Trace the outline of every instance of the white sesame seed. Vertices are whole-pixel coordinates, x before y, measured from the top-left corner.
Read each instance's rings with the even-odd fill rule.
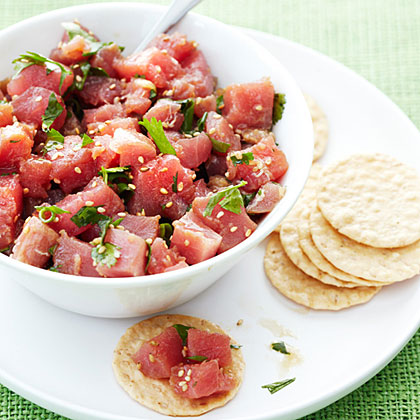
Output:
[[[148,238],[144,241],[148,244],[151,245],[153,241],[153,239],[152,238]]]
[[[79,167],[75,167],[74,169],[74,173],[75,172],[79,174],[83,173],[82,172],[80,168]]]
[[[195,103],[198,104],[202,101],[202,98],[201,97],[197,97]]]
[[[164,96],[172,96],[173,94],[173,90],[171,89],[166,91],[166,95]]]
[[[252,232],[251,229],[248,229],[245,234],[245,237],[249,237],[250,236]]]
[[[98,213],[105,213],[106,210],[102,207],[98,207],[97,210]]]
[[[154,356],[151,354],[149,354],[149,359],[151,363],[152,361],[152,364],[155,360]]]
[[[23,191],[24,194],[27,194],[29,192],[29,188],[24,188]]]
[[[120,212],[116,214],[120,217],[125,217],[126,215],[126,213],[124,212]]]
[[[137,187],[133,184],[129,183],[128,186],[130,189],[135,190],[136,188]]]
[[[92,245],[97,245],[101,242],[101,238],[97,237],[98,238],[94,238],[91,242]]]
[[[224,212],[223,211],[219,211],[216,217],[216,218],[220,219],[224,214]]]
[[[272,160],[270,156],[269,158],[267,158],[265,163],[267,164],[265,165],[270,165],[272,162]]]
[[[103,244],[98,250],[98,254],[103,254],[106,250],[106,248]]]
[[[180,192],[182,191],[184,186],[183,183],[184,182],[179,182],[177,186],[177,191]]]
[[[53,180],[56,184],[60,184],[61,182],[59,179],[55,178]]]
[[[238,228],[237,226],[234,226],[230,228],[230,230],[232,233],[236,231]]]
[[[193,135],[193,137],[196,137],[200,135],[202,133],[198,132],[194,132]]]
[[[42,100],[42,96],[39,96],[35,98],[35,102],[40,102]]]
[[[73,69],[76,69],[80,67],[80,65],[79,64],[75,64],[74,66],[73,64]],[[60,40],[59,46],[61,42],[62,45],[62,43]]]
[[[190,242],[187,238],[184,242],[185,247],[186,246],[189,246],[190,244]]]
[[[171,258],[169,254],[168,255],[167,253],[166,258],[168,261],[169,262],[171,262]]]
[[[94,204],[94,202],[92,201],[86,201],[85,204],[87,206],[93,206]]]
[[[213,117],[213,119],[220,119],[223,117],[219,114],[215,114]]]
[[[196,41],[193,41],[192,44],[193,47],[196,48],[197,48],[198,44]]]
[[[233,125],[231,124],[229,124],[229,126],[232,130],[233,129]]]
[[[187,384],[185,384],[182,386],[182,390],[183,392],[187,391],[188,387]]]
[[[190,369],[188,369],[187,374],[187,376],[191,376],[192,372],[192,370]]]
[[[18,121],[17,117],[13,115],[12,120],[14,123],[18,122]]]
[[[120,225],[119,225],[115,227],[117,228],[115,229],[124,230],[125,230],[124,226]],[[112,224],[111,226],[113,226]]]
[[[182,369],[181,368],[178,372],[178,377],[182,377],[184,374],[184,370]]]
[[[209,133],[210,135],[215,133],[216,131],[216,129],[215,128],[211,128],[209,131]]]
[[[242,325],[243,323],[243,319],[239,319],[236,324],[238,326]]]
[[[195,173],[192,175],[192,179],[195,180],[197,175]]]
[[[79,135],[80,133],[80,129],[76,127],[75,130],[76,134]]]
[[[157,73],[161,73],[162,70],[160,66],[158,65],[155,66]]]
[[[191,380],[190,376],[186,376],[185,379],[186,382],[189,382]]]
[[[147,167],[141,167],[140,170],[142,172],[146,172],[150,169]]]
[[[111,90],[115,89],[116,85],[115,83],[114,83],[110,85],[109,88]]]
[[[139,162],[143,164],[144,162],[144,158],[141,156],[139,156],[138,159]]]
[[[97,185],[97,183],[95,180],[92,184],[92,186],[94,189]]]
[[[226,177],[229,178],[230,174],[228,170],[225,174]]]
[[[160,172],[164,172],[168,171],[168,168],[166,167],[163,168],[158,171]]]
[[[185,138],[192,138],[192,135],[188,134],[184,134]]]
[[[89,134],[95,134],[96,130],[92,129],[93,130],[89,130]]]
[[[258,111],[261,111],[263,109],[262,105],[258,105],[256,107],[255,105],[255,109]]]
[[[80,75],[76,75],[76,81],[78,82],[82,82],[83,79],[82,78]]]
[[[172,201],[168,201],[170,202],[166,203],[165,208],[169,208],[172,207],[173,203]]]
[[[166,195],[168,194],[168,192],[165,188],[161,188],[160,191],[161,194]]]

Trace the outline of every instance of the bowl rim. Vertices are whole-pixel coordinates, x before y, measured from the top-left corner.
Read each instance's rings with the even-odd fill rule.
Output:
[[[215,265],[227,263],[230,258],[237,255],[243,255],[263,241],[278,225],[286,216],[297,200],[307,180],[312,163],[313,149],[313,136],[312,121],[302,93],[297,83],[281,62],[260,44],[247,35],[235,28],[210,17],[193,12],[189,12],[184,18],[213,25],[233,34],[253,50],[258,50],[259,55],[264,57],[265,62],[275,62],[279,69],[288,87],[293,89],[294,94],[304,106],[301,110],[306,116],[302,124],[306,124],[309,147],[303,151],[300,157],[303,164],[301,170],[304,174],[304,181],[297,188],[298,193],[285,209],[281,211],[283,200],[279,202],[273,210],[266,217],[266,223],[262,230],[259,224],[252,235],[234,247],[223,253],[201,262],[178,270],[150,275],[127,277],[92,277],[54,272],[18,261],[0,253],[0,265],[4,264],[18,271],[22,271],[29,275],[36,275],[70,284],[76,284],[86,286],[100,286],[104,288],[116,288],[123,289],[135,286],[142,287],[162,285],[170,285],[182,279],[195,277],[199,272],[212,270]],[[85,11],[95,11],[99,8],[111,10],[124,7],[140,10],[151,10],[161,12],[165,10],[165,6],[147,3],[119,2],[107,2],[105,3],[91,3],[56,9],[27,18],[1,30],[0,35],[0,40],[5,36],[10,36],[28,26],[38,23],[44,19],[57,19],[63,14],[74,11],[78,13]],[[281,217],[275,217],[277,213],[281,213]]]

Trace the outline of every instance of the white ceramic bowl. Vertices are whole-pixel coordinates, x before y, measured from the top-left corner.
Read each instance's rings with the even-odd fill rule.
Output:
[[[0,254],[0,266],[2,275],[12,278],[31,291],[51,303],[68,310],[88,315],[104,317],[127,317],[151,314],[180,305],[205,290],[232,267],[251,249],[260,243],[282,220],[293,205],[304,185],[312,162],[313,140],[311,119],[302,95],[295,81],[279,62],[259,44],[234,29],[207,17],[190,13],[175,29],[197,41],[221,87],[230,84],[257,80],[266,76],[270,77],[277,92],[285,93],[287,102],[283,118],[275,127],[274,131],[279,145],[286,154],[290,167],[282,182],[287,188],[286,195],[271,213],[260,224],[255,232],[246,240],[230,250],[211,259],[178,271],[141,277],[123,278],[95,278],[67,275],[36,268]],[[148,4],[118,3],[103,3],[68,8],[54,11],[25,20],[0,32],[0,78],[9,77],[13,72],[12,60],[25,51],[34,51],[47,55],[60,39],[63,29],[59,23],[77,18],[104,41],[114,41],[126,47],[125,54],[130,53],[163,12],[164,8]]]

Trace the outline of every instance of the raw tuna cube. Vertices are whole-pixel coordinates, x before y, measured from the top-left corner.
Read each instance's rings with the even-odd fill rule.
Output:
[[[192,208],[193,212],[200,218],[202,222],[208,226],[217,233],[222,236],[222,241],[218,249],[218,253],[224,252],[243,241],[256,229],[257,225],[248,216],[244,208],[241,209],[241,213],[237,214],[224,209],[218,204],[214,208],[210,216],[204,216],[203,214],[209,200],[209,197],[198,197],[193,200]]]
[[[101,107],[93,109],[88,109],[84,110],[83,124],[87,126],[92,123],[99,122],[105,122],[113,119],[118,117],[122,118],[126,117],[125,111],[120,103],[115,104],[110,104],[102,105]],[[94,134],[93,132],[89,134]]]
[[[195,188],[193,181],[194,172],[181,166],[178,158],[172,155],[164,155],[148,162],[139,168],[135,168],[132,172],[134,177],[133,183],[136,187],[134,194],[128,204],[128,209],[130,213],[135,214],[144,211],[144,215],[151,216],[160,215],[172,219],[178,219],[185,213],[188,206],[194,198]]]
[[[161,50],[167,51],[168,54],[173,57],[179,62],[185,59],[191,52],[195,50],[197,43],[193,41],[187,41],[186,35],[176,32],[172,34],[160,34],[155,38],[151,42],[147,47],[156,47]]]
[[[205,165],[206,170],[209,177],[217,175],[224,176],[227,170],[226,155],[224,154],[217,155],[213,153],[212,153]]]
[[[61,273],[85,276],[100,277],[93,264],[93,260],[91,256],[92,246],[80,240],[73,237],[69,237],[65,231],[61,231],[58,241],[58,245],[54,252],[53,259],[54,265]]]
[[[50,182],[51,176],[52,163],[48,160],[33,155],[33,156],[26,160],[21,162],[19,168],[20,178],[20,182],[23,188],[26,197],[41,198],[47,198],[48,196],[47,192],[51,186]]]
[[[212,149],[212,143],[208,136],[204,133],[200,133],[198,136],[190,138],[181,138],[173,145],[176,151],[177,156],[184,167],[192,169],[194,168],[198,168],[198,166],[206,161],[210,156]]]
[[[64,66],[70,74],[66,74],[60,89],[61,69],[57,68],[47,74],[47,69],[45,65],[32,65],[27,67],[11,79],[7,86],[8,94],[12,97],[15,95],[21,95],[24,91],[33,86],[36,87],[42,87],[55,92],[56,94],[63,95],[71,85],[73,83],[74,75],[68,67]]]
[[[94,76],[88,76],[85,82],[83,89],[77,94],[85,103],[96,107],[107,104],[111,104],[114,102],[114,98],[121,97],[123,87],[120,80],[108,77]]]
[[[235,129],[253,128],[270,129],[272,123],[272,119],[274,95],[274,87],[268,78],[258,82],[235,84],[226,87],[224,95],[224,103],[223,114]]]
[[[193,399],[197,399],[209,396],[217,393],[226,392],[235,387],[235,379],[222,372],[216,359],[210,361],[206,361],[200,364],[175,366],[171,370],[170,383],[176,393],[181,395],[186,398]],[[187,375],[191,380],[185,381]]]
[[[153,242],[151,246],[151,256],[148,268],[148,274],[156,274],[165,272],[172,271],[189,266],[185,261],[184,257],[180,255],[176,247],[169,249],[165,241],[161,238],[156,238]]]
[[[240,137],[234,133],[233,129],[229,125],[228,121],[224,118],[215,112],[212,111],[208,113],[205,125],[205,130],[208,135],[219,142],[230,144],[230,147],[228,148],[228,152],[242,149],[241,148]],[[226,155],[226,153],[220,152],[214,149],[213,153],[217,155]]]
[[[70,193],[77,188],[84,187],[94,177],[97,172],[96,166],[92,156],[92,152],[90,148],[86,147],[81,148],[82,140],[79,136],[68,136],[64,138],[64,148],[59,150],[52,150],[45,155],[52,163],[51,177],[55,182],[60,184],[60,188],[66,193]]]
[[[132,117],[124,118],[120,118],[118,117],[111,120],[107,120],[105,123],[101,122],[94,122],[87,125],[87,131],[91,137],[93,135],[100,136],[107,135],[112,136],[117,128],[121,128],[135,131],[139,131],[139,126],[137,118],[130,118]]]
[[[34,129],[28,125],[16,122],[12,125],[8,125],[4,127],[0,128],[0,168],[16,169],[20,163],[30,157],[32,148],[34,143],[33,139],[34,137]]]
[[[54,91],[40,87],[31,87],[13,100],[12,104],[14,111],[14,115],[21,121],[29,124],[33,124],[36,128],[40,127],[42,123],[42,118],[48,106],[50,96]],[[63,108],[63,110],[59,116],[55,120],[51,126],[51,128],[58,130],[62,127],[65,121],[67,112],[63,99],[57,94],[55,94],[57,100]]]
[[[191,211],[180,219],[173,223],[174,229],[173,235],[171,241],[171,248],[175,246],[181,254],[185,257],[188,264],[195,264],[208,259],[216,255],[218,249],[222,241],[222,237],[207,226]]]
[[[125,99],[124,105],[126,113],[129,114],[133,113],[143,115],[150,107],[152,103],[150,99],[150,94],[152,90],[156,91],[155,85],[150,81],[145,79],[139,78],[133,78],[127,85],[124,94],[123,99]]]
[[[268,136],[255,145],[238,152],[233,153],[227,157],[227,161],[228,171],[226,175],[229,180],[234,181],[243,180],[248,183],[243,187],[243,191],[249,193],[257,191],[263,185],[270,181],[276,181],[280,179],[288,169],[288,164],[284,154],[275,144],[272,136]],[[252,153],[253,159],[248,164],[244,163],[235,165],[232,163],[231,156],[235,156],[237,159],[241,159],[242,155],[246,153]]]
[[[140,276],[145,275],[146,255],[147,246],[144,239],[137,236],[126,231],[118,229],[109,229],[105,237],[105,241],[115,245],[119,248],[120,256],[117,260],[116,264],[111,267],[105,265],[99,264],[95,267],[99,274],[106,277],[123,277]]]
[[[272,211],[277,203],[282,199],[285,193],[285,188],[278,184],[273,182],[269,182],[260,188],[255,196],[251,201],[246,208],[248,214],[259,214],[268,213]]]
[[[69,112],[66,120],[63,126],[60,131],[60,132],[63,136],[76,135],[80,134],[84,131],[81,123],[78,119],[73,113],[74,112]]]
[[[192,328],[188,330],[187,343],[188,357],[195,356],[204,356],[211,360],[216,359],[220,367],[228,366],[232,361],[230,345],[230,339],[227,335],[215,333],[211,333],[197,329]]]
[[[107,168],[115,167],[119,166],[120,156],[112,150],[110,146],[113,140],[113,138],[109,135],[101,135],[93,138],[94,142],[94,146],[91,150],[92,154],[92,157],[95,162],[96,168],[98,172],[102,167]]]
[[[11,104],[9,103],[1,103],[0,106],[0,127],[2,127],[13,124],[13,108]]]
[[[163,52],[154,46],[139,53],[133,54],[125,58],[115,61],[115,67],[121,78],[125,78],[128,80],[137,75],[144,75],[146,79],[151,81],[159,88],[166,88],[168,85],[168,81],[174,78],[181,71],[181,67],[177,60],[176,60],[167,53]]]
[[[124,210],[124,205],[118,195],[108,186],[104,183],[102,177],[95,177],[90,182],[81,192],[67,196],[62,200],[56,203],[57,206],[65,210],[70,211],[70,214],[63,214],[57,215],[58,221],[51,223],[51,227],[58,232],[63,229],[71,236],[76,236],[89,229],[90,225],[83,227],[78,227],[70,220],[73,215],[77,213],[82,207],[87,205],[100,206],[104,207],[105,211],[104,215],[112,216],[115,214]]]
[[[120,159],[119,166],[125,166],[129,165],[133,166],[140,165],[139,157],[143,163],[155,158],[156,156],[156,148],[154,142],[144,135],[135,131],[127,130],[120,128],[116,129],[113,137],[113,141],[109,144],[110,149],[119,155]]]
[[[178,333],[174,327],[169,327],[160,334],[154,337],[150,340],[144,343],[136,353],[132,357],[133,361],[138,365],[141,372],[148,377],[157,378],[169,378],[171,375],[171,368],[183,361],[182,350],[183,346],[182,341]]]
[[[156,102],[156,104],[143,116],[150,121],[152,117],[155,117],[157,121],[162,121],[162,125],[164,129],[168,129],[176,131],[179,131],[181,127],[184,120],[184,115],[180,112],[181,108],[181,105],[171,100],[167,99],[161,99]]]
[[[7,247],[15,239],[16,229],[16,223],[22,211],[22,188],[20,184],[18,175],[8,175],[0,177],[0,249]]]
[[[159,232],[159,216],[150,217],[144,216],[138,216],[127,214],[123,219],[120,225],[124,227],[128,231],[144,239],[150,239],[154,240],[158,236]]]
[[[204,180],[205,179],[201,179],[199,180],[194,182],[195,191],[194,193],[195,197],[205,197],[210,194],[211,191],[210,190]]]
[[[120,49],[118,45],[114,43],[103,47],[90,59],[90,63],[92,67],[100,68],[104,69],[111,78],[115,78],[118,77],[118,74],[114,68],[114,62],[122,58]]]
[[[48,250],[57,243],[59,236],[56,232],[47,225],[43,223],[36,217],[30,217],[25,223],[22,231],[14,244],[12,258],[25,263],[38,267],[44,267],[50,259],[51,255]]]
[[[199,97],[196,98],[195,103],[194,111],[195,115],[199,118],[202,118],[205,112],[211,112],[211,111],[215,112],[217,104],[216,103],[216,99],[215,95],[210,95],[203,98]]]

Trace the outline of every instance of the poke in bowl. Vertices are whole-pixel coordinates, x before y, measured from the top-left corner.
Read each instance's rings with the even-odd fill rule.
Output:
[[[13,51],[14,70],[5,75],[0,87],[0,200],[0,242],[2,267],[26,287],[55,304],[74,311],[99,316],[132,316],[155,312],[180,304],[206,288],[232,266],[249,249],[256,245],[280,222],[294,202],[304,184],[311,160],[312,135],[310,119],[300,93],[291,78],[269,54],[242,35],[208,18],[190,14],[172,33],[158,35],[141,53],[127,54],[121,45],[135,21],[114,19],[117,40],[103,35],[103,24],[114,11],[122,17],[121,8],[109,4],[64,9],[30,19],[0,34],[1,44],[18,39],[42,22],[55,43],[33,48],[33,38],[27,50]],[[245,58],[219,66],[220,59],[230,59],[226,52],[239,47],[257,62],[241,72]],[[152,23],[162,9],[144,5],[130,5],[123,11],[129,17],[129,7],[138,17],[145,8]],[[214,51],[214,43],[222,39],[228,33],[227,48]],[[216,26],[221,38],[209,40],[209,34]],[[98,8],[104,19],[93,19]]]

